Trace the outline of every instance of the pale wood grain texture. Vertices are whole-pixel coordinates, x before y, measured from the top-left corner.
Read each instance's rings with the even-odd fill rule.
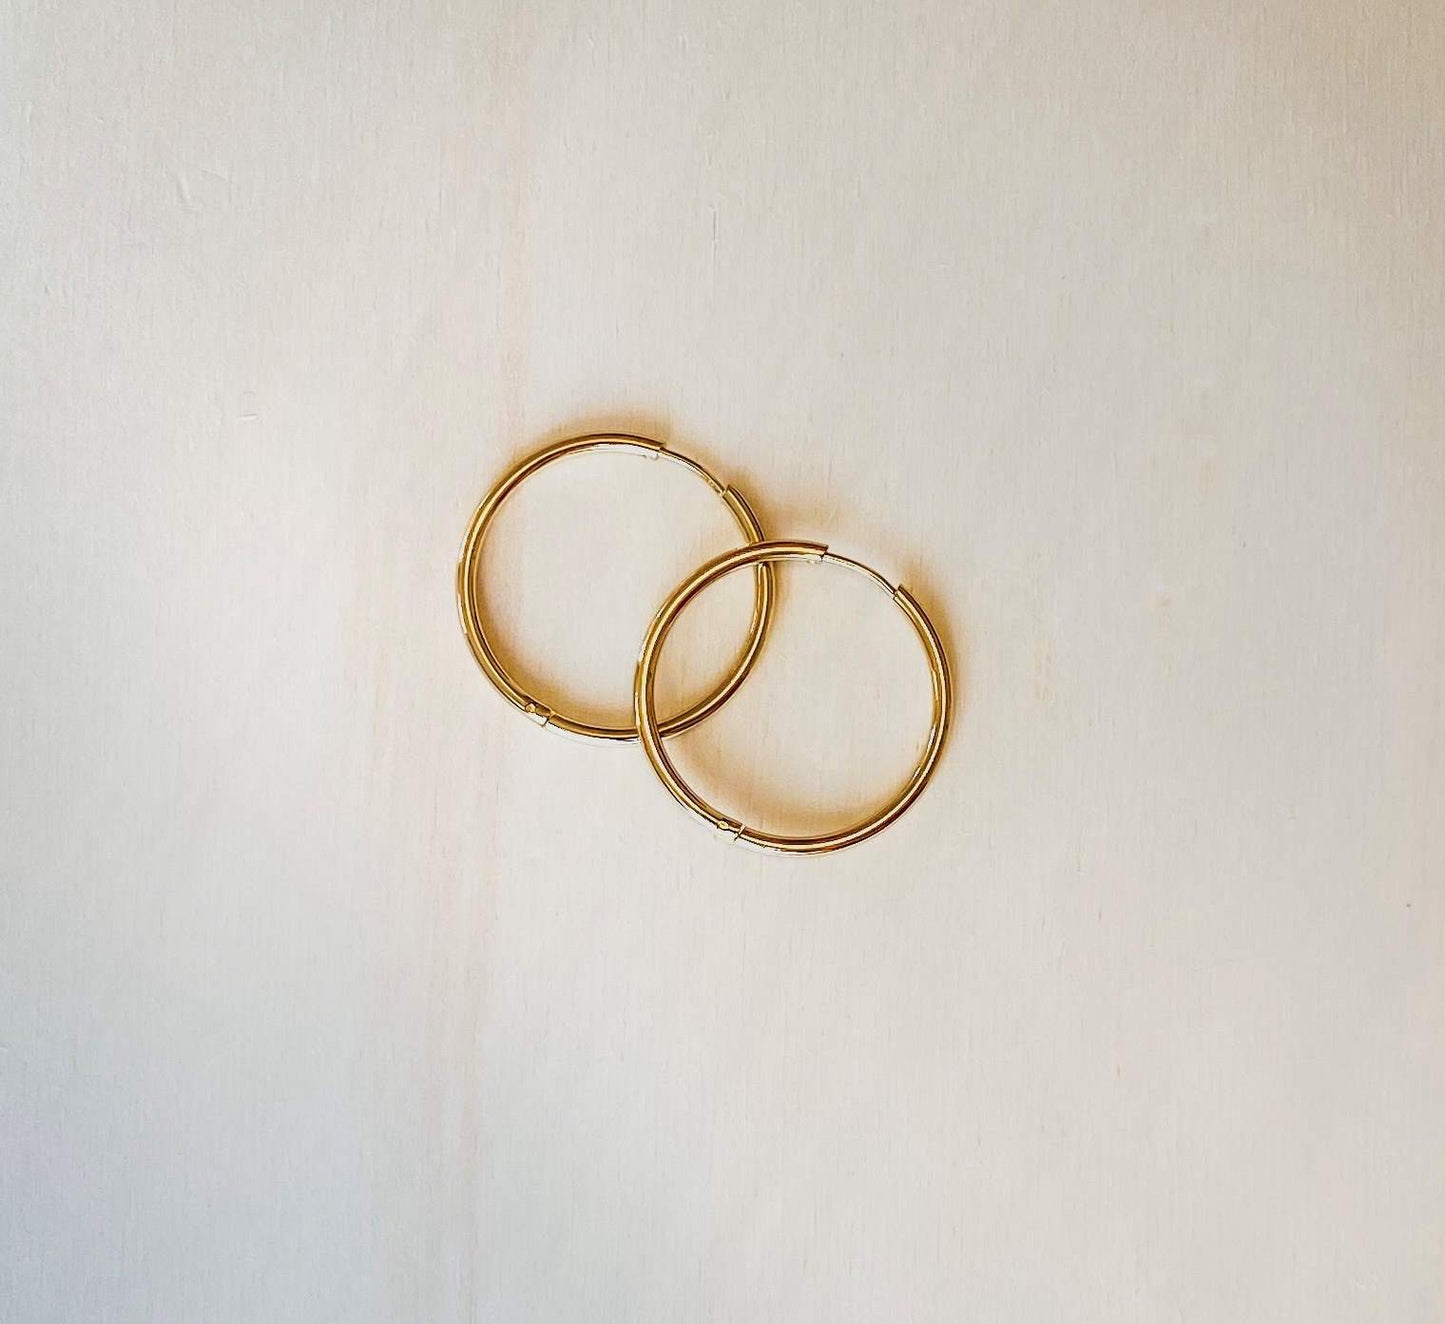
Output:
[[[3,7],[0,623],[0,1317],[9,1320],[720,1320],[1439,1321],[1445,1313],[1445,692],[1445,170],[1440,133],[1445,24],[1438,4],[642,4],[9,3]],[[670,804],[636,751],[582,747],[538,733],[488,692],[465,650],[451,600],[452,564],[470,507],[507,462],[546,438],[623,425],[691,447],[747,491],[774,532],[827,538],[914,587],[948,632],[963,680],[957,733],[934,786],[893,831],[828,861],[761,859],[714,842]],[[918,662],[888,605],[802,571],[788,577],[777,641],[752,687],[681,752],[718,793],[785,818],[863,801],[905,765],[927,707]],[[723,510],[681,476],[614,463],[531,494],[500,530],[487,583],[530,666],[602,709],[620,704],[649,605],[729,532]],[[734,639],[745,594],[690,622],[673,681],[692,685]]]

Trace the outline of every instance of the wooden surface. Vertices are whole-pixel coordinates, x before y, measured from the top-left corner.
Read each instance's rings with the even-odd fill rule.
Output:
[[[590,4],[33,3],[4,4],[0,353],[0,1318],[17,1321],[700,1320],[1440,1321],[1445,1315],[1445,199],[1445,20],[1437,3]],[[450,577],[470,508],[516,456],[568,432],[620,425],[692,450],[752,497],[770,533],[824,539],[909,584],[945,629],[962,680],[956,734],[923,800],[880,839],[826,861],[759,858],[713,839],[675,808],[634,749],[588,748],[536,731],[487,690],[457,627]],[[677,752],[714,795],[777,824],[816,824],[870,802],[907,766],[927,718],[924,671],[901,616],[859,580],[802,567],[785,575],[777,636],[752,684]],[[681,470],[608,456],[537,480],[500,522],[484,585],[514,657],[552,693],[616,713],[651,608],[731,531],[722,505]],[[694,694],[739,640],[748,592],[730,585],[685,621],[666,684]]]

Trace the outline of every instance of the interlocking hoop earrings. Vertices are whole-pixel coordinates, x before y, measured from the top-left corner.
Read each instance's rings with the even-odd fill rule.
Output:
[[[477,508],[468,527],[458,565],[456,590],[461,623],[474,657],[490,682],[509,702],[537,723],[585,738],[607,741],[640,740],[648,761],[670,794],[695,817],[732,840],[765,851],[796,854],[825,854],[861,842],[883,830],[908,809],[932,777],[940,759],[951,720],[952,696],[950,672],[944,646],[932,622],[913,596],[861,562],[830,552],[824,543],[766,539],[756,517],[738,490],[717,480],[703,465],[646,437],[601,432],[558,442],[521,461],[494,486]],[[838,831],[808,835],[782,835],[749,826],[709,804],[684,781],[665,749],[664,739],[695,726],[723,705],[753,669],[771,622],[774,605],[774,564],[791,561],[832,564],[860,574],[888,594],[912,625],[926,654],[931,676],[932,718],[924,749],[906,782],[883,806],[859,822]],[[670,459],[703,479],[727,505],[746,543],[713,559],[689,576],[664,602],[647,631],[635,670],[633,692],[634,726],[606,726],[571,717],[526,692],[507,671],[489,637],[477,583],[481,547],[499,507],[520,484],[544,466],[566,456],[591,451],[620,451]],[[654,693],[661,650],[681,613],[700,593],[727,575],[750,568],[756,581],[754,607],[747,638],[727,677],[707,696],[671,718],[659,720]]]
[[[719,556],[699,569],[673,592],[652,622],[641,650],[634,685],[634,712],[644,751],[659,779],[678,802],[705,823],[739,843],[774,852],[816,854],[832,852],[864,840],[886,828],[913,803],[934,772],[943,747],[951,715],[951,680],[943,644],[924,610],[904,587],[891,585],[875,571],[859,562],[830,552],[824,544],[800,541],[774,541],[754,544]],[[888,594],[912,624],[926,652],[932,680],[932,721],[924,751],[904,785],[882,808],[843,830],[815,835],[787,836],[748,827],[709,805],[682,779],[662,743],[665,732],[657,721],[653,691],[662,646],[684,608],[709,586],[737,570],[791,561],[835,564],[860,573]]]
[[[545,466],[567,456],[596,451],[624,452],[651,458],[665,457],[702,478],[725,503],[747,542],[761,542],[764,536],[760,524],[740,492],[716,479],[702,464],[649,438],[619,433],[599,433],[575,437],[550,446],[522,460],[497,483],[477,507],[467,531],[458,564],[456,593],[461,622],[473,655],[489,681],[514,706],[537,723],[583,738],[607,741],[630,741],[638,738],[635,726],[607,726],[572,717],[530,695],[512,678],[491,642],[479,597],[477,582],[481,551],[490,525],[503,502],[521,483]],[[771,569],[760,565],[756,578],[755,602],[746,641],[728,676],[706,697],[659,725],[664,734],[678,734],[702,721],[728,700],[753,668],[770,625],[774,604],[774,582]]]

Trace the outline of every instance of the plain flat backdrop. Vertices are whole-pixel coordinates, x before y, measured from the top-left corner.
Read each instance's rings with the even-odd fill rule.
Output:
[[[354,4],[7,0],[0,49],[0,442],[0,1318],[17,1321],[707,1320],[1442,1321],[1445,1315],[1445,13],[1434,1],[1188,2]],[[453,564],[470,509],[506,465],[546,440],[599,426],[647,431],[701,457],[752,497],[771,533],[823,538],[911,585],[944,627],[962,680],[955,739],[923,800],[883,837],[826,861],[758,857],[713,838],[674,807],[634,749],[587,747],[535,730],[490,693],[464,647],[452,599]],[[677,748],[701,782],[742,810],[802,822],[869,803],[906,767],[927,716],[919,656],[886,599],[823,569],[787,574],[774,648],[736,703]],[[500,524],[483,585],[508,648],[551,692],[617,712],[650,604],[731,536],[723,509],[681,469],[607,456],[540,479]],[[689,618],[668,685],[694,691],[736,644],[747,585]]]

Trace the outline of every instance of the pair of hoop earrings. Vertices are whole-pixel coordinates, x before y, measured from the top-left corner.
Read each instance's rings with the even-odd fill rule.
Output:
[[[917,798],[937,767],[950,721],[952,696],[949,664],[939,635],[922,608],[904,586],[892,584],[871,568],[812,541],[768,540],[745,498],[732,486],[723,484],[698,462],[649,438],[610,433],[581,436],[554,444],[522,460],[493,487],[474,512],[464,540],[457,571],[457,597],[462,626],[475,659],[492,685],[515,707],[540,725],[596,741],[640,741],[653,770],[674,798],[700,820],[739,843],[767,851],[813,854],[832,852],[872,837],[897,819]],[[931,672],[932,720],[924,750],[904,785],[884,806],[851,826],[838,831],[812,835],[781,835],[750,827],[707,803],[683,780],[664,746],[664,739],[694,727],[722,706],[744,681],[755,664],[770,627],[774,606],[774,564],[795,561],[832,564],[859,573],[886,593],[910,622],[923,646]],[[642,645],[634,679],[634,726],[603,726],[571,717],[527,694],[510,675],[491,642],[476,588],[482,545],[500,506],[521,483],[546,465],[565,457],[590,451],[619,451],[670,459],[705,481],[728,507],[746,543],[704,564],[672,592],[654,617]],[[754,571],[755,601],[747,638],[728,675],[705,697],[668,720],[659,720],[653,693],[662,647],[683,610],[704,590],[727,575],[746,569]]]

